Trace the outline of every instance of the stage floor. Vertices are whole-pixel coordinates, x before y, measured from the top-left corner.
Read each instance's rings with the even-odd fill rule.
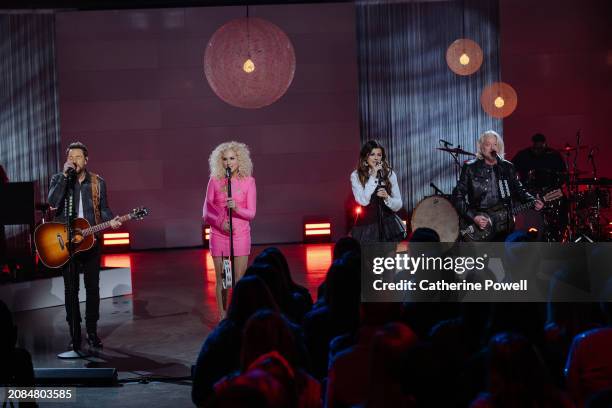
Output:
[[[114,367],[118,369],[120,380],[142,376],[185,377],[190,375],[190,369],[205,338],[218,321],[215,297],[215,275],[208,249],[184,249],[177,250],[149,251],[104,255],[102,263],[106,266],[131,267],[133,295],[101,300],[99,327],[98,331],[104,342],[104,349],[99,357],[92,357],[85,360],[66,361],[56,358],[57,353],[65,351],[70,340],[63,306],[15,313],[19,334],[18,345],[25,348],[32,354],[34,368]],[[78,406],[104,406],[139,407],[145,404],[149,407],[190,406],[190,384],[181,383],[152,382],[148,384],[131,383],[115,388],[77,388]],[[294,281],[307,287],[316,301],[316,289],[324,278],[332,259],[333,244],[293,244],[276,246],[286,255]],[[251,255],[251,260],[259,253],[268,246],[255,246]],[[81,305],[83,317],[85,305],[84,301]]]

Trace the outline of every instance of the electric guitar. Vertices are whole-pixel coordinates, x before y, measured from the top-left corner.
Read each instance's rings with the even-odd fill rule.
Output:
[[[481,215],[487,217],[490,221],[485,228],[482,229],[471,220],[470,223],[461,216],[460,227],[460,234],[464,241],[489,241],[494,238],[497,234],[511,232],[514,227],[514,218],[517,214],[534,206],[535,202],[530,202],[514,207],[511,213],[503,204],[484,211],[479,212],[475,215]],[[542,202],[547,203],[559,199],[563,196],[561,189],[556,189],[544,195]]]
[[[93,247],[95,240],[94,234],[110,228],[110,221],[99,224],[92,227],[86,219],[82,218],[75,218],[72,223],[72,239],[70,243],[68,241],[68,235],[65,224],[60,222],[49,222],[39,225],[36,229],[34,235],[34,240],[37,252],[42,263],[49,268],[59,268],[66,264],[70,258],[69,247],[70,244],[73,255],[88,250]],[[121,223],[134,219],[140,220],[148,215],[148,208],[141,207],[134,209],[128,214],[118,217]]]

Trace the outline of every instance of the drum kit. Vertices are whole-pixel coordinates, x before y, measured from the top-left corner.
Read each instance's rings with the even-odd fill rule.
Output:
[[[596,148],[588,150],[588,146],[580,145],[579,135],[576,145],[567,144],[563,147],[553,149],[564,157],[566,171],[558,171],[547,169],[537,169],[529,171],[524,181],[525,188],[534,196],[542,197],[551,191],[561,190],[564,196],[560,199],[547,204],[540,212],[542,231],[539,231],[539,239],[548,242],[578,242],[583,241],[592,242],[608,240],[610,222],[602,212],[611,207],[612,178],[598,178],[595,160]],[[453,242],[459,239],[459,216],[451,200],[451,196],[443,192],[432,183],[430,183],[436,193],[419,201],[412,212],[411,223],[412,230],[421,227],[427,227],[436,231],[442,242]],[[473,157],[477,155],[457,147],[453,148],[446,141],[443,146],[436,149],[450,154],[454,160],[457,181],[462,164],[458,156]],[[579,170],[576,165],[579,153],[589,151],[588,160],[592,167],[590,172]],[[592,177],[585,177],[589,172]]]

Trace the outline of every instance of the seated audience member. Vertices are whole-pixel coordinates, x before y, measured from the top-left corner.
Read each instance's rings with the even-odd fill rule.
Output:
[[[258,262],[257,261],[248,267],[244,276],[257,276],[265,282],[269,289],[282,314],[295,323],[301,322],[302,318],[300,307],[294,299],[288,283],[284,275],[277,264]]]
[[[0,300],[0,385],[32,386],[34,383],[34,372],[30,353],[24,349],[16,347],[17,339],[17,328],[14,324],[12,315],[6,304]]]
[[[449,393],[443,397],[452,397],[457,402],[457,406],[467,406],[485,386],[484,371],[484,355],[481,351],[485,346],[484,332],[491,308],[491,303],[463,302],[460,306],[461,313],[459,317],[442,320],[432,328],[429,336],[436,356],[444,363],[444,369],[439,372],[440,381],[447,386]]]
[[[360,289],[360,256],[355,253],[347,253],[342,258],[335,260],[328,271],[326,279],[327,283],[326,305],[314,309],[305,316],[303,323],[305,343],[311,358],[313,373],[317,379],[321,380],[327,375],[329,346],[331,340],[335,337],[343,334],[354,333],[359,325]]]
[[[361,303],[361,325],[356,334],[345,335],[334,338],[330,344],[330,367],[327,380],[326,405],[329,408],[355,405],[365,400],[370,377],[370,373],[368,369],[369,363],[371,343],[374,336],[381,327],[387,323],[400,320],[400,303]]]
[[[215,395],[206,407],[223,408],[258,408],[262,407],[271,408],[294,408],[299,406],[293,370],[287,361],[278,352],[271,352],[261,356],[250,365],[244,373],[216,384],[214,390]]]
[[[488,392],[482,394],[471,403],[471,408],[500,407],[573,407],[571,399],[556,388],[552,382],[540,354],[525,336],[517,333],[505,332],[496,335],[490,340],[487,352],[487,372]]]
[[[544,331],[544,337],[543,356],[550,369],[556,383],[561,385],[565,383],[564,378],[564,369],[571,344],[574,337],[583,332],[601,327],[603,322],[599,312],[599,305],[594,302],[549,302],[547,308],[547,321]]]
[[[410,350],[417,345],[417,336],[409,327],[401,323],[389,323],[378,331],[372,340],[369,363],[370,379],[366,399],[362,406],[366,408],[384,408],[388,407],[403,408],[416,407],[414,396],[407,394],[403,382],[405,371],[410,364],[407,360]]]
[[[243,333],[241,356],[241,373],[247,372],[250,366],[260,357],[270,352],[276,352],[284,359],[293,372],[293,381],[297,395],[298,408],[317,408],[322,406],[321,399],[321,388],[319,382],[306,373],[303,368],[304,357],[302,351],[304,347],[300,339],[296,339],[290,327],[290,323],[279,313],[265,310],[258,312],[251,317],[247,323]],[[223,381],[231,381],[233,377],[228,375]]]
[[[313,305],[312,297],[308,289],[298,284],[293,280],[286,258],[278,248],[274,247],[269,247],[257,256],[254,263],[266,263],[277,266],[275,267],[280,270],[286,281],[291,294],[293,306],[296,316],[296,323],[301,323],[303,316],[311,310]]]
[[[236,283],[228,310],[227,318],[221,321],[207,337],[202,347],[193,370],[192,401],[199,406],[203,405],[213,392],[213,385],[223,377],[239,369],[242,332],[245,325],[249,318],[256,312],[263,309],[278,311],[278,308],[266,284],[256,276],[244,277]]]
[[[582,333],[575,336],[570,349],[565,370],[567,387],[573,399],[579,407],[585,406],[585,401],[598,392],[612,389],[612,302],[602,302],[601,307],[608,319],[607,326]],[[607,286],[611,287],[612,279]]]
[[[332,256],[332,261],[340,258],[346,253],[350,252],[354,252],[360,255],[361,251],[361,247],[359,241],[351,237],[347,236],[339,239],[334,246]],[[314,307],[316,308],[325,304],[325,300],[326,280],[324,280],[319,286],[317,290],[317,301]]]

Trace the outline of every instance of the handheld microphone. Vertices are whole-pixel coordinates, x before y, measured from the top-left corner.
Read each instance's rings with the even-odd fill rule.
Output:
[[[446,146],[444,147],[454,146],[453,144],[445,140],[441,139],[438,140]]]
[[[384,178],[384,169],[382,168],[377,171],[377,177],[380,179]],[[378,162],[377,160],[376,165],[378,165],[382,162]]]
[[[491,155],[495,158],[498,163],[500,163],[502,160],[500,156],[498,155],[497,151],[493,150],[491,151]]]
[[[69,178],[74,178],[76,175],[76,165],[73,164],[74,167],[69,167],[66,171],[66,176]]]
[[[590,151],[588,155],[588,160],[592,160],[594,156],[594,154],[595,148],[591,148],[593,149],[590,149]]]
[[[232,197],[232,187],[231,178],[232,174],[231,169],[229,166],[225,168],[227,183],[227,197],[230,198]],[[231,211],[231,209],[228,210]],[[231,223],[231,218],[230,221]]]

